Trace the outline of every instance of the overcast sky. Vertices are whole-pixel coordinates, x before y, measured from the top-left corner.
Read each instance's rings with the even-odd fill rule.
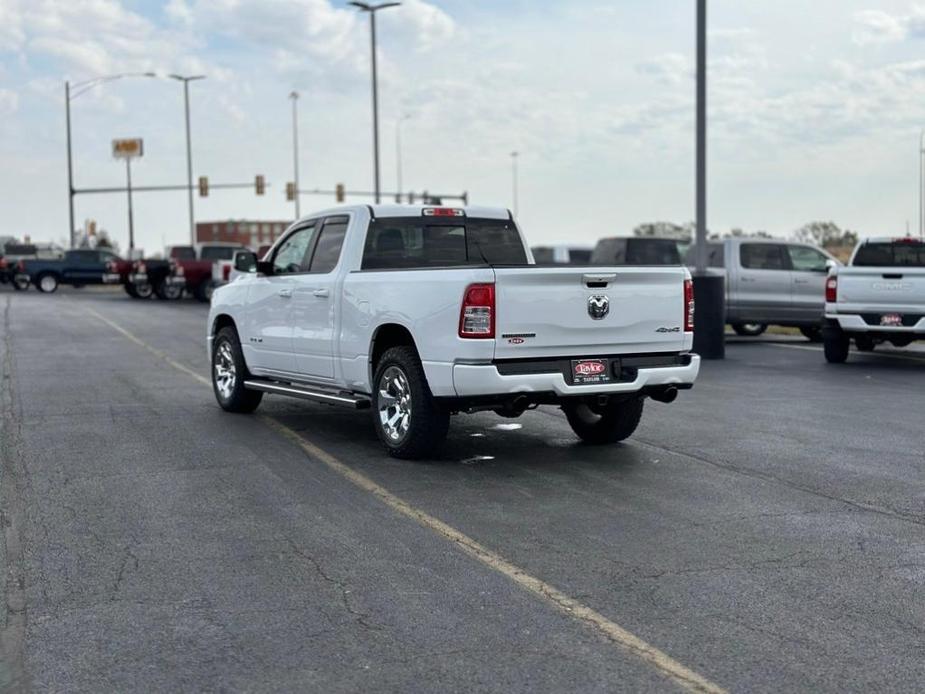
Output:
[[[644,220],[688,221],[694,217],[694,1],[688,0],[546,1],[410,0],[379,15],[383,189],[395,188],[395,121],[403,114],[404,189],[470,193],[473,203],[512,206],[510,151],[520,151],[520,221],[531,241],[594,240],[601,235],[625,233]],[[325,0],[0,0],[0,234],[31,234],[34,239],[61,241],[68,236],[63,83],[121,71],[157,71],[208,75],[192,86],[194,173],[216,182],[250,181],[261,172],[272,185],[263,199],[248,191],[218,191],[195,201],[197,219],[287,219],[295,213],[284,197],[285,182],[293,175],[289,91],[299,90],[302,187],[369,189],[372,185],[368,23],[342,2]],[[925,120],[925,4],[870,0],[713,0],[710,4],[710,127],[709,222],[712,232],[737,227],[786,235],[810,219],[829,219],[867,235],[917,231],[918,136]],[[132,168],[136,184],[185,183],[182,86],[175,81],[143,78],[107,83],[72,101],[76,185],[80,187],[124,184],[124,167],[109,156],[113,137],[143,136],[146,156]],[[188,235],[184,193],[142,193],[134,197],[137,243],[151,253]],[[124,195],[77,197],[76,219],[94,218],[125,246],[127,223]],[[303,212],[334,204],[331,198],[304,197]]]

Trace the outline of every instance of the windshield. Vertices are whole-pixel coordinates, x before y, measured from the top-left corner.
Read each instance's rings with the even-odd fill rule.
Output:
[[[859,247],[852,264],[856,266],[879,267],[893,267],[900,266],[925,267],[925,242],[910,239],[891,242],[880,242],[866,243]]]
[[[378,269],[444,267],[475,265],[522,265],[527,263],[526,253],[517,230],[513,222],[503,220],[471,219],[436,220],[422,217],[380,218],[371,222],[367,233],[362,265],[362,269]]]

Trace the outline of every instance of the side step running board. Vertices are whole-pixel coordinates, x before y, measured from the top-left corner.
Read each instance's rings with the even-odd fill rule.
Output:
[[[368,409],[371,403],[368,398],[341,392],[328,391],[321,389],[313,389],[308,387],[259,379],[253,379],[244,381],[244,387],[248,389],[262,391],[267,393],[284,395],[324,403],[349,407],[356,409]]]

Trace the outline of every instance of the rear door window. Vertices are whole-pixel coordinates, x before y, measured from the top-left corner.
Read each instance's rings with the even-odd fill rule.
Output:
[[[362,269],[382,269],[448,267],[472,265],[522,265],[527,263],[526,254],[516,227],[510,221],[479,219],[455,219],[448,221],[413,217],[409,218],[380,218],[370,223],[364,248]]]
[[[740,260],[743,268],[759,270],[790,270],[788,259],[785,256],[785,247],[781,244],[746,243],[740,246]]]
[[[324,224],[315,248],[310,266],[310,272],[327,273],[335,268],[339,260],[348,224],[348,217],[328,218]]]

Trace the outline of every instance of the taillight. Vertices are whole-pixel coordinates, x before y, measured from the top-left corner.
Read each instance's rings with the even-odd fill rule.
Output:
[[[825,301],[828,302],[833,303],[837,301],[837,276],[832,276],[827,279],[825,285]]]
[[[465,338],[473,338],[490,339],[495,337],[495,284],[471,284],[465,291],[461,308],[458,337]]]
[[[693,284],[691,279],[684,279],[684,332],[693,332],[694,328],[694,318],[695,306]]]
[[[223,268],[223,278],[226,283],[229,279],[230,275],[231,267],[230,265],[225,265]]]

